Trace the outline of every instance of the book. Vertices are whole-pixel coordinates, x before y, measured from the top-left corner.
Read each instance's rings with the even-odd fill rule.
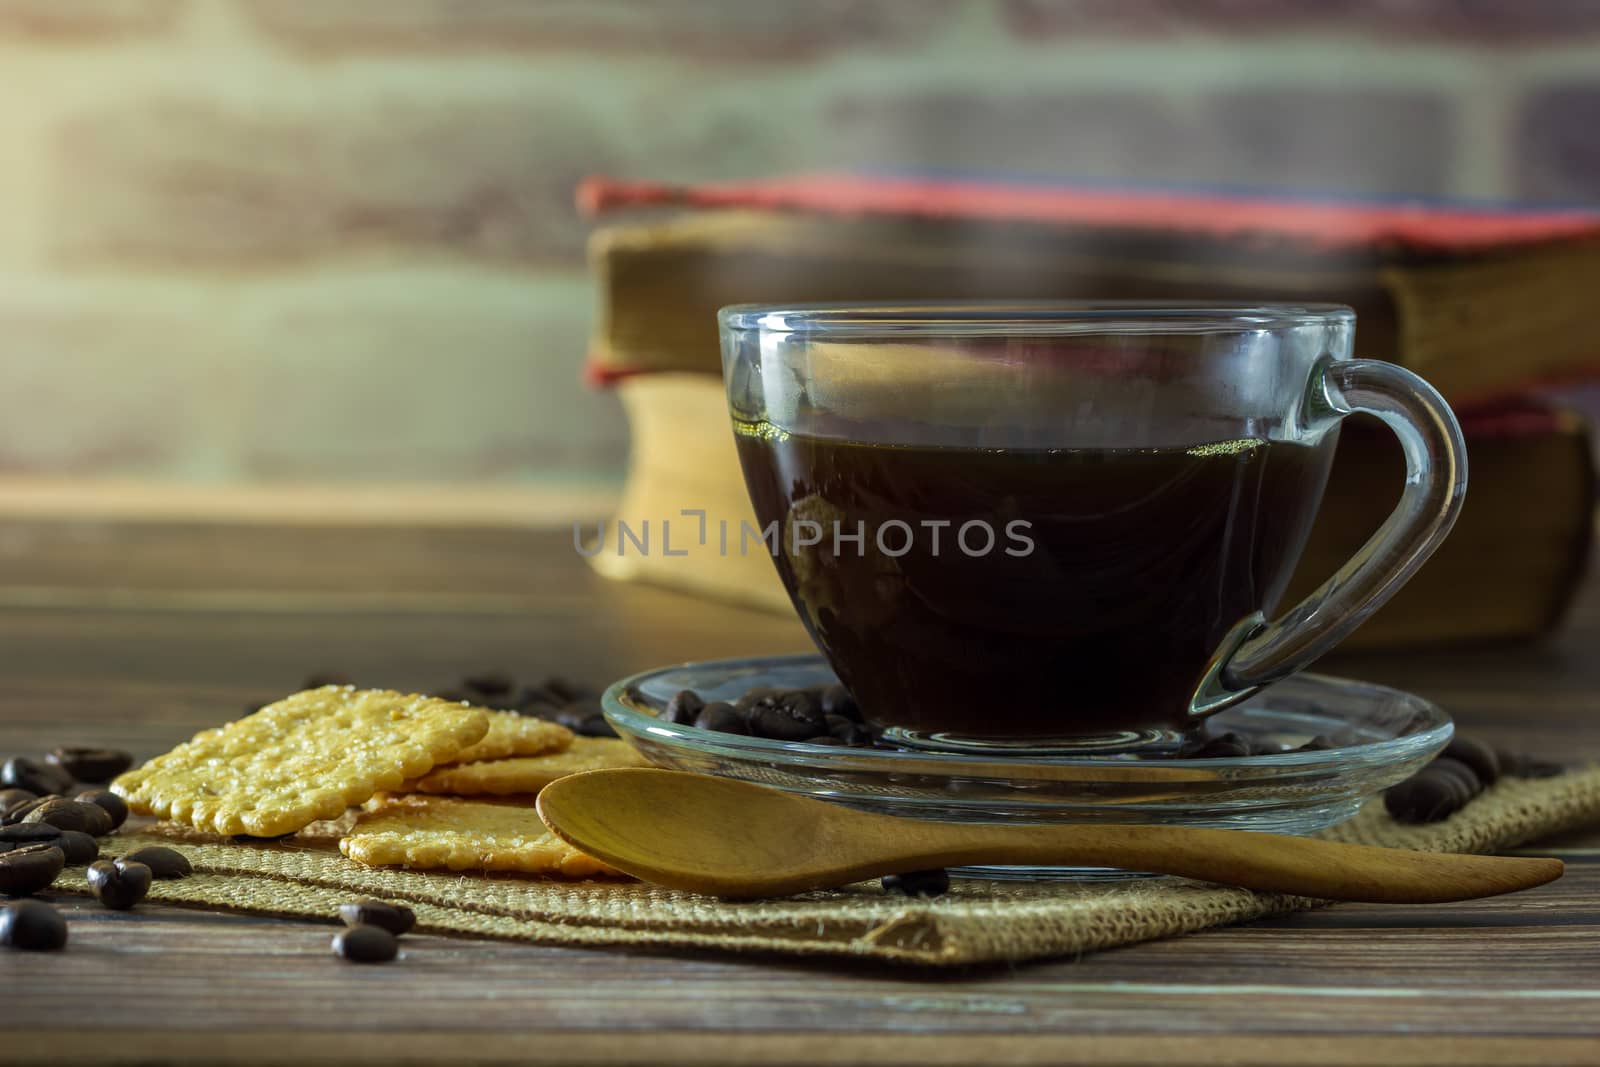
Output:
[[[1571,412],[1524,398],[1460,414],[1468,444],[1470,485],[1463,511],[1451,536],[1410,582],[1341,647],[1365,648],[1528,637],[1555,626],[1576,591],[1594,533],[1596,480],[1587,423]],[[721,379],[710,374],[669,373],[632,375],[616,383],[634,434],[628,478],[614,519],[582,537],[592,564],[608,577],[648,582],[781,613],[793,611],[767,550],[759,538],[738,462]],[[1292,604],[1352,557],[1397,502],[1403,479],[1403,460],[1397,440],[1375,420],[1346,419],[1321,510],[1284,603]]]
[[[1484,404],[1532,385],[1600,376],[1600,321],[1591,312],[1592,294],[1600,288],[1600,210],[1535,210],[1356,200],[1324,200],[945,179],[822,175],[770,181],[689,187],[592,179],[580,187],[580,206],[599,219],[625,212],[648,218],[599,227],[588,249],[599,302],[588,368],[601,381],[644,371],[718,371],[717,308],[731,303],[971,299],[1303,300],[1347,303],[1357,311],[1356,356],[1399,362],[1427,378],[1454,404]]]

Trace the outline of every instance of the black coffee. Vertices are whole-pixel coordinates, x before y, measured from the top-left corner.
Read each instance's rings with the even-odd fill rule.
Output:
[[[1304,544],[1325,480],[1331,448],[1248,439],[1173,450],[1027,450],[869,444],[780,433],[765,425],[741,432],[737,444],[756,514],[763,525],[777,521],[783,543],[776,564],[804,622],[868,716],[924,733],[1015,739],[1079,738],[1183,727],[1191,697],[1221,639],[1242,619],[1275,608]]]

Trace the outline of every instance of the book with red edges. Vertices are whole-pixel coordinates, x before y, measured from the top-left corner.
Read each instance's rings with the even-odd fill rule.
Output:
[[[648,370],[717,371],[716,309],[729,303],[965,299],[1126,299],[1317,300],[1350,304],[1358,312],[1357,356],[1397,361],[1428,377],[1453,403],[1479,404],[1540,384],[1600,376],[1600,319],[1592,314],[1592,295],[1600,285],[1600,210],[1527,208],[1445,202],[1312,198],[1232,192],[890,175],[817,174],[758,181],[689,186],[592,178],[579,187],[579,207],[601,222],[589,249],[600,305],[588,370],[599,381]]]

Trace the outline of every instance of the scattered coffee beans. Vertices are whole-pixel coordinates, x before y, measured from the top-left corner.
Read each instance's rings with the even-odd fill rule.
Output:
[[[0,766],[0,787],[17,788],[27,790],[41,796],[49,794],[60,795],[67,793],[73,785],[73,779],[60,768],[22,757],[13,757]]]
[[[661,716],[662,721],[676,725],[692,725],[706,705],[705,701],[697,694],[691,690],[682,690],[670,698]]]
[[[749,730],[746,718],[737,708],[725,702],[718,701],[705,705],[698,714],[693,724],[696,728],[714,731],[737,734],[748,734]]]
[[[54,951],[65,947],[68,935],[66,922],[54,907],[40,901],[24,900],[0,908],[0,945],[28,951]]]
[[[347,926],[354,928],[366,925],[379,927],[396,936],[403,935],[415,926],[416,917],[411,908],[372,899],[366,899],[340,905],[340,916]]]
[[[1443,753],[1409,779],[1389,789],[1385,795],[1386,810],[1398,821],[1415,824],[1439,821],[1457,812],[1490,785],[1503,778],[1546,777],[1562,773],[1565,769],[1559,765],[1494,749],[1478,739],[1457,735]]]
[[[10,789],[0,790],[0,813],[4,813],[6,810],[37,799],[37,795],[25,789],[8,788]]]
[[[617,737],[615,731],[605,719],[595,690],[572,682],[558,676],[551,676],[539,685],[521,686],[508,672],[491,670],[468,675],[458,685],[433,690],[436,697],[548,718],[582,736],[593,737]]]
[[[358,925],[336,935],[332,940],[332,950],[346,961],[357,963],[378,963],[392,961],[398,954],[399,946],[395,935],[377,925]]]
[[[28,896],[51,885],[65,866],[65,856],[62,850],[50,843],[18,844],[9,851],[0,852],[0,894],[11,897]]]
[[[950,879],[947,871],[941,868],[888,875],[882,878],[882,888],[888,893],[917,897],[935,897],[946,893],[950,887]]]
[[[69,830],[63,832],[51,843],[57,848],[61,850],[65,857],[65,865],[69,867],[80,867],[91,863],[97,859],[99,852],[99,847],[94,837],[81,831]]]
[[[120,750],[82,747],[55,747],[45,759],[79,782],[102,783],[108,782],[131,767],[133,760],[131,754]]]
[[[74,799],[81,803],[91,803],[103,809],[110,817],[112,830],[121,827],[129,815],[129,810],[125,801],[118,795],[106,789],[93,788],[77,794]]]
[[[744,708],[750,731],[753,735],[774,740],[796,742],[829,735],[825,716],[816,697],[808,690],[795,690],[760,696]]]
[[[172,880],[184,878],[193,873],[192,863],[182,852],[163,846],[146,846],[131,851],[119,858],[117,862],[122,864],[135,863],[142,864],[149,868],[154,878],[160,880]]]
[[[64,799],[55,794],[47,794],[27,801],[23,801],[6,810],[2,822],[7,826],[20,824],[37,808],[52,800]]]
[[[63,830],[74,830],[88,833],[94,836],[102,836],[112,831],[112,816],[98,805],[60,798],[54,798],[31,809],[23,819],[23,823],[45,823]]]
[[[150,887],[153,876],[150,868],[142,863],[100,860],[90,865],[87,871],[87,879],[92,893],[103,906],[115,910],[128,910],[143,900]]]

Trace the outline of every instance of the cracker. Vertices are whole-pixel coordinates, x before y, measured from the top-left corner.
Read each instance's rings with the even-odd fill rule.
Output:
[[[565,750],[574,741],[572,732],[559,724],[512,711],[486,710],[489,721],[488,733],[481,740],[456,754],[449,762],[458,763],[537,755]]]
[[[340,840],[340,849],[348,858],[369,866],[400,866],[425,869],[500,871],[582,877],[619,874],[613,868],[577,850],[548,831],[533,807],[434,796],[402,795],[374,799],[358,817],[352,833]]]
[[[337,818],[376,793],[423,774],[481,740],[490,728],[487,714],[481,709],[420,695],[329,686],[292,695],[237,721],[206,732],[114,780],[111,787],[128,801],[130,809],[217,833],[275,836],[296,832],[314,821]]]
[[[626,742],[615,738],[576,737],[564,751],[528,758],[512,758],[473,763],[462,763],[438,768],[416,781],[404,784],[400,791],[463,796],[534,794],[556,779],[583,771],[652,765]]]

